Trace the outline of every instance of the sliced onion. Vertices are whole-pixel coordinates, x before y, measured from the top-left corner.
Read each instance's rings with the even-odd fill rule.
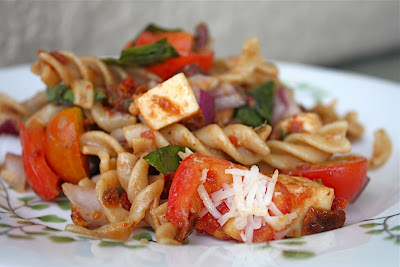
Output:
[[[25,174],[22,160],[21,156],[10,153],[6,153],[5,159],[3,165],[1,166],[0,173],[4,180],[9,186],[13,188],[18,192],[24,192],[26,187],[26,178]]]
[[[15,120],[11,119],[7,119],[1,122],[0,123],[0,135],[2,134],[6,134],[18,136],[19,132],[18,133],[18,128],[16,123]]]
[[[64,193],[71,202],[71,216],[74,223],[88,228],[94,228],[102,226],[108,223],[108,221],[105,215],[102,211],[101,207],[97,200],[96,196],[95,187],[85,187],[69,183],[65,183],[61,186]]]
[[[273,122],[274,124],[284,118],[298,113],[301,111],[299,106],[296,102],[294,98],[292,90],[288,88],[284,87],[279,87],[275,92],[274,98],[273,117]]]
[[[199,105],[202,111],[202,113],[205,119],[205,125],[213,123],[215,118],[215,101],[214,97],[213,97],[205,91],[204,90],[200,90],[199,99]]]
[[[215,107],[216,111],[229,108],[236,108],[242,106],[246,103],[244,94],[240,94],[238,91],[232,84],[228,83],[222,82],[218,87],[212,90],[208,91],[208,92],[211,96],[215,98]]]

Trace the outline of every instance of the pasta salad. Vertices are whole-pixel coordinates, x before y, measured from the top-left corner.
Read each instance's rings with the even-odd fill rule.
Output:
[[[28,185],[44,200],[50,200],[62,193],[70,200],[72,224],[67,226],[66,230],[95,237],[128,240],[134,229],[149,226],[154,229],[158,243],[180,245],[191,233],[205,234],[221,239],[247,243],[262,242],[290,237],[297,237],[337,229],[344,225],[346,217],[345,209],[348,203],[354,202],[368,184],[367,169],[381,166],[391,155],[391,142],[384,129],[376,130],[373,156],[369,159],[360,155],[351,154],[352,143],[362,136],[364,128],[357,120],[357,112],[351,111],[341,118],[335,111],[336,101],[329,104],[318,103],[309,110],[295,101],[293,90],[280,80],[278,67],[273,63],[267,62],[261,54],[259,40],[252,38],[244,42],[240,55],[219,59],[215,57],[207,24],[200,23],[192,33],[177,29],[168,29],[150,24],[124,46],[118,58],[80,57],[69,51],[38,51],[38,59],[31,67],[31,71],[39,76],[47,88],[24,102],[18,102],[3,93],[0,99],[0,134],[19,135],[22,146],[22,157],[8,152],[0,170],[1,178],[17,191],[24,191]]]

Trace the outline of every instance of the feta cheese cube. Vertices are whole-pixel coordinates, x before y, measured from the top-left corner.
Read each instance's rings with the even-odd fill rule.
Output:
[[[200,108],[188,81],[183,73],[180,73],[151,89],[140,97],[135,100],[135,105],[139,110],[142,117],[148,126],[153,130],[157,130],[191,116],[198,112]]]

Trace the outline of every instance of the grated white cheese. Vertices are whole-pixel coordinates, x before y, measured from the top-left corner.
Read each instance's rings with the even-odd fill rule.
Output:
[[[227,184],[223,184],[221,189],[209,195],[205,189],[202,183],[197,190],[206,208],[201,211],[201,215],[204,216],[207,210],[218,222],[222,227],[229,219],[234,218],[234,225],[240,231],[239,235],[244,242],[251,243],[253,239],[254,230],[259,229],[267,223],[276,231],[280,232],[284,231],[287,227],[297,216],[295,212],[288,214],[283,214],[272,201],[274,194],[280,195],[280,192],[274,192],[279,173],[277,169],[271,178],[259,172],[258,166],[252,166],[250,170],[234,169],[226,169],[224,173],[232,175],[233,179],[232,187]],[[224,202],[230,210],[222,216],[216,207]],[[204,183],[206,180],[208,169],[204,169],[200,180]],[[268,213],[271,212],[272,216]]]
[[[183,160],[187,157],[191,155],[192,154],[194,153],[189,149],[190,148],[185,147],[185,152],[180,151],[178,152],[178,156]]]
[[[207,178],[207,174],[209,170],[206,168],[202,170],[202,175],[200,179],[200,180],[202,183],[206,182]]]
[[[218,219],[222,216],[220,212],[216,209],[216,207],[212,201],[203,184],[201,184],[197,189],[198,193],[204,204],[206,208],[214,218]]]

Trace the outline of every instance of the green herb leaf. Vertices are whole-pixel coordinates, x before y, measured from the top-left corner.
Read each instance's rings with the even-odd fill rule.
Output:
[[[8,228],[12,226],[8,224],[2,224],[1,222],[0,227],[1,228]]]
[[[46,89],[46,93],[48,101],[49,102],[57,104],[68,105],[73,105],[74,100],[74,96],[72,88],[63,84],[59,84],[59,85],[53,87],[49,87]],[[99,102],[106,98],[106,94],[102,88],[94,88],[94,100],[95,102]]]
[[[94,102],[99,102],[106,98],[106,95],[103,89],[101,88],[96,88],[98,87],[94,88]]]
[[[74,98],[72,89],[69,87],[63,84],[59,84],[59,85],[53,87],[49,87],[46,89],[46,93],[48,101],[49,102],[57,104],[69,105],[73,105]]]
[[[135,46],[128,49],[123,50],[120,56],[119,63],[125,64],[138,67],[145,67],[157,64],[165,61],[169,59],[174,57],[178,57],[180,55],[176,51],[171,44],[167,43],[167,39],[165,38],[151,44],[139,46]]]
[[[264,83],[254,87],[250,89],[247,93],[253,97],[255,101],[255,105],[254,108],[260,116],[268,122],[271,123],[272,119],[274,99],[274,82],[270,81],[265,83]]]
[[[183,30],[179,28],[170,29],[161,27],[153,23],[150,23],[150,24],[146,26],[142,32],[144,31],[153,32],[151,33],[162,32],[180,32]]]
[[[171,172],[175,172],[179,165],[181,158],[177,155],[180,151],[184,152],[186,147],[177,145],[170,145],[165,147],[160,148],[150,153],[144,157],[144,160],[154,167],[160,172],[165,175]]]
[[[255,110],[247,106],[237,108],[234,115],[234,119],[241,121],[244,124],[248,126],[256,127],[264,123],[264,121],[258,114]]]

